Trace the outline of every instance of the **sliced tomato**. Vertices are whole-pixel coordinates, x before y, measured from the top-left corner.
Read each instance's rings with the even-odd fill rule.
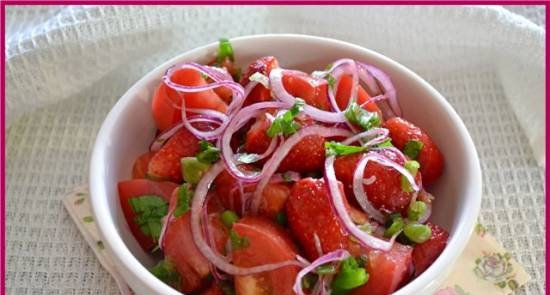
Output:
[[[155,152],[148,152],[141,155],[135,160],[132,171],[132,178],[134,179],[147,178],[147,172],[149,163],[151,159],[155,154]]]
[[[135,180],[122,181],[118,183],[119,199],[123,213],[132,233],[142,248],[146,251],[150,251],[156,246],[156,242],[150,237],[144,234],[136,222],[136,215],[128,201],[132,198],[147,195],[156,195],[168,201],[172,192],[177,186],[177,184],[170,182],[157,182],[145,179],[133,179]]]
[[[304,75],[283,75],[283,85],[288,92],[295,97],[302,98],[308,104],[323,110],[330,110],[330,103],[328,97],[328,83],[312,78],[306,74]]]
[[[185,97],[186,108],[203,108],[216,110],[225,113],[227,110],[227,104],[212,90],[193,93],[187,93],[182,95],[162,82],[161,82],[154,95],[152,105],[153,117],[158,129],[162,131],[166,130],[181,120],[181,111],[180,107],[182,102],[182,96]],[[182,69],[175,72],[172,77],[172,81],[179,84],[187,86],[197,86],[206,85],[207,81],[202,77],[200,73],[192,69]]]
[[[164,253],[167,258],[174,262],[176,269],[180,275],[182,280],[182,291],[185,293],[192,293],[205,287],[208,282],[208,277],[210,273],[210,266],[208,260],[204,257],[196,246],[193,239],[191,228],[191,214],[190,211],[181,216],[173,219],[168,225],[165,233],[164,244]],[[211,215],[209,218],[209,232],[213,235],[218,251],[222,251],[228,236],[227,231],[217,215]]]
[[[351,295],[362,295],[366,294],[373,295],[388,295],[392,293],[400,287],[410,279],[411,275],[412,251],[411,247],[396,243],[391,250],[386,252],[377,250],[371,250],[367,255],[367,261],[366,268],[369,275],[369,279],[367,283],[351,292]]]
[[[338,107],[342,110],[346,108],[348,104],[351,97],[351,92],[353,79],[350,75],[345,75],[340,78],[337,89],[336,96],[336,100]],[[373,102],[366,103],[370,98],[369,94],[366,91],[361,85],[357,85],[357,104],[362,105],[364,109],[370,112],[377,112],[382,119],[382,113],[379,107]]]
[[[236,266],[245,267],[250,267],[273,263],[281,262],[295,259],[297,252],[291,240],[283,230],[268,220],[258,217],[250,217],[246,216],[233,225],[233,229],[238,236],[248,240],[248,245],[238,249],[233,249],[233,261]],[[293,294],[292,287],[299,269],[297,266],[288,266],[271,271],[253,275],[241,276],[235,276],[235,286],[237,295],[251,295],[268,294],[289,295]]]

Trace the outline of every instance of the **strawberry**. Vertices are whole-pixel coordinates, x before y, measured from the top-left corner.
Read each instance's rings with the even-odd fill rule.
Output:
[[[304,173],[322,170],[325,158],[325,138],[318,135],[311,135],[304,138],[292,148],[280,164],[278,168],[277,172],[294,171]],[[244,147],[247,152],[261,154],[266,151],[271,139],[266,133],[270,126],[269,122],[266,118],[262,118],[254,123],[246,135],[246,139]],[[304,118],[299,121],[302,126],[307,126],[313,124],[312,119]]]
[[[404,192],[401,186],[401,179],[402,175],[397,171],[392,168],[370,161],[365,168],[364,179],[368,179],[374,176],[376,181],[373,184],[364,186],[368,198],[375,208],[390,212],[398,212],[405,213],[411,200],[413,193]],[[348,195],[353,196],[353,175],[362,154],[354,154],[352,155],[342,156],[337,158],[334,165],[336,177],[342,182]],[[389,151],[385,154],[392,160],[399,162],[395,153]],[[419,172],[415,180],[419,181],[421,177]]]
[[[146,178],[147,176],[147,172],[149,163],[152,158],[155,154],[155,152],[147,152],[147,153],[140,155],[135,161],[132,170],[132,177],[133,179],[137,179]]]
[[[224,295],[224,293],[220,286],[219,286],[214,283],[209,287],[209,288],[200,293],[200,295]]]
[[[244,197],[241,195],[237,179],[234,178],[228,171],[224,170],[218,176],[214,182],[216,193],[221,204],[226,208],[235,211],[241,215],[243,214],[243,198],[251,198],[256,188],[256,184],[242,184],[245,195]],[[286,183],[270,183],[264,188],[262,201],[259,208],[259,215],[274,218],[278,213],[283,211],[290,192],[290,185]],[[241,165],[240,169],[251,171],[253,166],[247,165]]]
[[[151,159],[148,168],[147,174],[154,179],[170,180],[176,182],[182,182],[182,177],[180,159],[184,157],[194,156],[199,150],[199,140],[185,128],[181,128],[172,138],[170,138],[166,143]]]
[[[418,153],[416,160],[420,163],[420,172],[422,173],[424,183],[429,184],[434,183],[439,178],[443,171],[444,167],[444,160],[443,156],[438,148],[428,135],[419,128],[411,123],[399,117],[394,117],[384,122],[382,127],[389,129],[390,135],[393,144],[399,149],[404,151],[407,144],[411,141],[418,141],[422,143],[422,147]]]
[[[410,276],[412,248],[409,246],[405,246],[398,243],[395,243],[392,249],[386,252],[378,250],[370,250],[367,255],[366,269],[369,274],[369,279],[366,284],[352,291],[350,295],[361,295],[365,294],[374,295],[389,295],[407,282]]]
[[[444,249],[447,243],[449,237],[449,233],[441,227],[432,223],[428,222],[427,225],[431,228],[432,234],[429,240],[421,244],[415,245],[412,256],[415,268],[415,275],[417,276],[424,272],[437,258],[441,253]]]
[[[336,100],[338,107],[342,110],[346,109],[347,106],[351,97],[351,90],[353,79],[350,75],[345,75],[340,78],[336,94]],[[362,105],[370,99],[370,97],[363,87],[360,85],[358,85],[357,100],[357,104]],[[382,113],[380,109],[375,102],[369,102],[362,107],[369,112],[377,112],[382,119]]]
[[[257,72],[262,74],[268,76],[272,69],[279,67],[278,61],[275,57],[271,56],[267,56],[259,59],[250,64],[246,73],[244,73],[242,77],[240,82],[243,86],[248,84],[250,76]],[[247,97],[245,101],[244,106],[259,102],[268,101],[272,100],[271,91],[260,84],[255,87]]]
[[[318,236],[323,254],[324,253],[344,248],[345,249],[350,248],[351,241],[347,232],[334,212],[331,203],[328,187],[323,179],[305,178],[296,183],[293,187],[287,203],[286,209],[289,226],[293,235],[299,243],[304,251],[308,259],[313,260],[320,256],[316,248],[314,235]]]

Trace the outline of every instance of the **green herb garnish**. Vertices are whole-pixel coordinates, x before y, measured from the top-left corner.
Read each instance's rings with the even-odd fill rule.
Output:
[[[234,250],[242,249],[248,247],[250,243],[249,239],[245,236],[242,237],[237,234],[234,230],[230,230],[229,234],[231,242],[232,248]]]
[[[154,241],[158,241],[162,227],[162,218],[168,213],[168,204],[162,197],[154,195],[145,195],[128,199],[129,203],[133,211],[136,215],[135,220],[140,229],[146,236],[151,237]]]
[[[345,145],[337,142],[331,141],[330,141],[325,142],[326,155],[329,156],[340,156],[353,154],[362,152],[368,149],[366,147],[356,146]]]
[[[202,140],[199,142],[200,148],[200,150],[196,157],[199,162],[207,164],[211,164],[218,161],[220,157],[220,149],[214,147],[214,145],[207,141]]]
[[[424,215],[426,210],[427,210],[427,204],[421,201],[416,201],[408,208],[408,212],[407,216],[409,220],[413,221],[417,221]]]
[[[403,152],[406,155],[411,159],[415,160],[418,156],[423,147],[423,143],[421,141],[415,140],[410,140],[405,144]]]
[[[333,274],[336,273],[336,267],[332,264],[325,264],[320,266],[315,269],[315,273],[321,275],[329,274]]]
[[[390,215],[390,218],[386,224],[386,232],[385,230],[384,235],[386,238],[390,238],[402,230],[405,225],[404,219],[403,219],[399,213],[395,213],[395,214]]]
[[[345,112],[345,116],[350,123],[360,125],[364,130],[368,130],[375,127],[379,127],[381,123],[380,116],[375,112],[370,112],[364,109],[355,102],[352,102],[346,110]]]
[[[198,184],[204,174],[210,168],[211,164],[207,164],[199,161],[196,157],[185,157],[180,159],[181,164],[183,180],[188,183],[193,184]]]
[[[327,81],[329,86],[333,89],[337,81],[336,79],[333,75],[329,74],[328,74],[326,78]]]
[[[288,225],[288,221],[286,213],[280,212],[276,214],[275,218],[275,222],[280,225],[284,227],[286,227]]]
[[[170,285],[175,286],[179,285],[181,281],[181,278],[174,265],[171,261],[165,259],[162,260],[150,270],[152,274],[162,281]]]
[[[223,38],[219,40],[219,45],[218,54],[216,60],[218,64],[220,64],[227,58],[229,58],[229,60],[234,61],[234,52],[231,44],[229,40],[225,38]]]
[[[239,216],[233,211],[229,210],[227,210],[223,212],[220,217],[223,224],[228,228],[232,228],[233,224],[239,220]]]
[[[350,257],[342,261],[340,271],[336,276],[331,285],[332,293],[330,294],[340,295],[345,294],[351,290],[355,288],[359,287],[365,284],[369,280],[369,275],[364,268],[359,266],[356,259],[354,257]]]
[[[178,191],[177,200],[177,204],[173,214],[174,217],[179,217],[186,213],[186,212],[190,210],[191,202],[193,197],[193,193],[190,189],[189,191],[188,185],[184,184],[179,187]]]
[[[417,161],[413,160],[410,160],[405,162],[404,167],[406,169],[410,172],[413,178],[415,178],[418,171],[420,167],[420,165]],[[401,187],[404,192],[413,192],[413,189],[411,184],[407,178],[403,175],[401,177]]]
[[[407,224],[404,228],[403,232],[407,238],[416,243],[423,243],[428,240],[431,236],[432,232],[429,226],[422,224],[415,223],[411,224]]]
[[[278,116],[274,120],[269,128],[266,133],[269,137],[273,137],[279,134],[282,134],[286,136],[290,135],[296,132],[300,128],[299,124],[294,121],[295,117],[302,111],[305,104],[304,100],[297,98],[293,106],[289,110]]]

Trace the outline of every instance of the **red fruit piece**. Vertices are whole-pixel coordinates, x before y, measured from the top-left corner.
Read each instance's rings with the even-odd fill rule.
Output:
[[[202,295],[224,295],[223,290],[218,286],[214,284],[212,284],[209,288],[200,293]]]
[[[336,101],[340,109],[343,110],[348,106],[349,101],[351,97],[351,92],[353,80],[352,76],[345,75],[340,78],[336,94]],[[370,99],[370,97],[364,88],[360,85],[358,85],[357,88],[358,89],[356,102],[360,105],[362,105]],[[369,102],[362,107],[369,112],[377,112],[382,120],[383,117],[380,109],[375,102]]]
[[[147,172],[149,163],[152,158],[155,154],[155,152],[147,152],[147,153],[140,155],[135,161],[132,170],[132,178],[134,179],[147,178]]]
[[[216,110],[222,112],[226,112],[227,108],[226,104],[213,90],[209,90],[200,92],[180,94],[175,90],[169,87],[162,81],[158,87],[154,95],[152,105],[153,117],[158,129],[162,131],[166,130],[181,120],[181,112],[180,108],[182,101],[182,95],[185,99],[187,108],[204,108]],[[208,84],[199,72],[192,69],[183,69],[175,72],[172,77],[172,81],[181,85],[190,86],[199,86]]]
[[[157,182],[145,179],[133,179],[135,180],[122,181],[118,183],[118,190],[121,207],[126,220],[132,233],[142,248],[146,251],[152,250],[157,244],[151,237],[144,234],[136,222],[136,214],[133,210],[129,202],[130,199],[145,195],[153,195],[160,196],[168,202],[171,194],[176,188],[177,184],[170,182]]]
[[[328,187],[323,179],[305,178],[296,183],[293,187],[286,207],[288,222],[292,233],[303,249],[308,259],[313,260],[319,257],[315,242],[315,234],[319,239],[321,249],[324,254],[338,249],[347,249],[355,253],[358,245],[351,241],[347,232],[336,215],[332,207]],[[364,215],[355,212],[364,221]]]
[[[247,72],[243,74],[240,83],[243,85],[247,85],[249,82],[249,77],[258,72],[264,75],[268,76],[272,69],[279,67],[278,61],[275,57],[271,56],[267,56],[259,59],[251,63],[248,68]],[[245,101],[244,106],[259,102],[268,101],[272,100],[271,91],[260,84],[255,87],[247,97]]]
[[[235,211],[241,216],[243,213],[243,201],[246,202],[245,198],[251,198],[256,188],[256,184],[242,184],[245,196],[242,196],[237,179],[232,176],[228,171],[224,170],[218,176],[214,182],[217,197],[223,206],[228,209]],[[290,185],[285,183],[269,183],[263,191],[263,198],[259,208],[259,215],[270,218],[274,218],[278,213],[283,211],[290,192]],[[252,166],[246,165],[242,165],[238,167],[243,170],[249,171],[253,170]]]
[[[431,228],[432,234],[429,240],[421,244],[416,244],[413,251],[413,258],[415,269],[415,275],[417,276],[424,272],[439,256],[444,249],[447,243],[449,237],[449,233],[441,227],[435,224],[428,222],[427,225]]]
[[[181,287],[183,292],[187,293],[191,293],[202,288],[208,280],[207,278],[210,273],[210,266],[208,260],[204,257],[196,246],[193,240],[191,228],[191,215],[189,211],[181,216],[173,219],[168,225],[165,233],[164,242],[164,253],[166,257],[175,264],[177,272],[180,274],[182,281]],[[213,235],[217,250],[222,252],[228,237],[227,229],[225,228],[217,215],[211,215],[209,218],[209,232]]]
[[[351,292],[351,295],[362,295],[366,294],[373,295],[389,295],[409,280],[410,275],[412,256],[412,248],[396,243],[390,251],[386,252],[378,250],[372,250],[368,252],[366,268],[369,275],[369,279],[367,283]]]
[[[245,267],[250,267],[286,261],[295,259],[296,255],[298,254],[292,241],[284,231],[273,223],[268,220],[263,218],[247,216],[238,221],[233,225],[233,229],[236,234],[247,241],[246,245],[240,248],[233,249],[233,262],[236,266]],[[274,294],[283,295],[289,295],[294,294],[292,287],[299,269],[297,266],[287,266],[271,271],[253,275],[241,276],[235,276],[235,284],[236,294],[241,295]]]
[[[394,145],[401,150],[404,150],[405,145],[412,140],[416,140],[422,142],[423,146],[418,155],[417,161],[420,163],[420,171],[422,174],[424,183],[427,184],[434,183],[439,178],[443,171],[444,165],[444,160],[443,156],[438,148],[428,135],[419,128],[411,123],[399,117],[394,117],[384,122],[382,127],[389,129],[390,136]]]
[[[330,110],[330,103],[328,97],[328,84],[322,80],[318,80],[306,75],[284,75],[282,81],[285,88],[290,94],[296,97],[301,98],[308,104],[313,106],[322,110]]]
[[[402,175],[397,171],[392,168],[385,166],[375,162],[369,161],[365,168],[364,179],[368,179],[374,176],[376,180],[370,185],[363,185],[369,200],[375,208],[390,212],[400,212],[405,214],[412,197],[413,193],[404,192],[401,185],[401,179]],[[353,191],[353,176],[357,165],[362,155],[363,154],[352,154],[354,155],[342,156],[337,158],[334,163],[336,178],[344,183],[344,187],[349,196],[354,196]],[[391,159],[399,163],[399,157],[393,152],[389,151],[385,154]],[[421,179],[420,173],[418,173],[416,178],[417,182]]]
[[[166,143],[151,159],[148,168],[148,175],[153,178],[156,179],[170,180],[176,182],[181,182],[182,180],[181,166],[180,159],[183,157],[187,157],[194,156],[199,150],[199,140],[185,128],[181,128],[173,137],[169,139]]]

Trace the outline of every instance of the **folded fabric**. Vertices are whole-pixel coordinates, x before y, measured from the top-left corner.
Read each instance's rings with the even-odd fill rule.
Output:
[[[523,268],[502,246],[482,225],[478,224],[465,250],[457,261],[451,274],[445,281],[441,289],[433,295],[504,295],[509,294],[529,281],[529,277]],[[86,241],[93,250],[103,267],[113,276],[123,295],[130,295],[134,294],[114,266],[109,253],[106,249],[93,218],[89,200],[88,186],[84,185],[76,188],[63,198],[64,205]]]

